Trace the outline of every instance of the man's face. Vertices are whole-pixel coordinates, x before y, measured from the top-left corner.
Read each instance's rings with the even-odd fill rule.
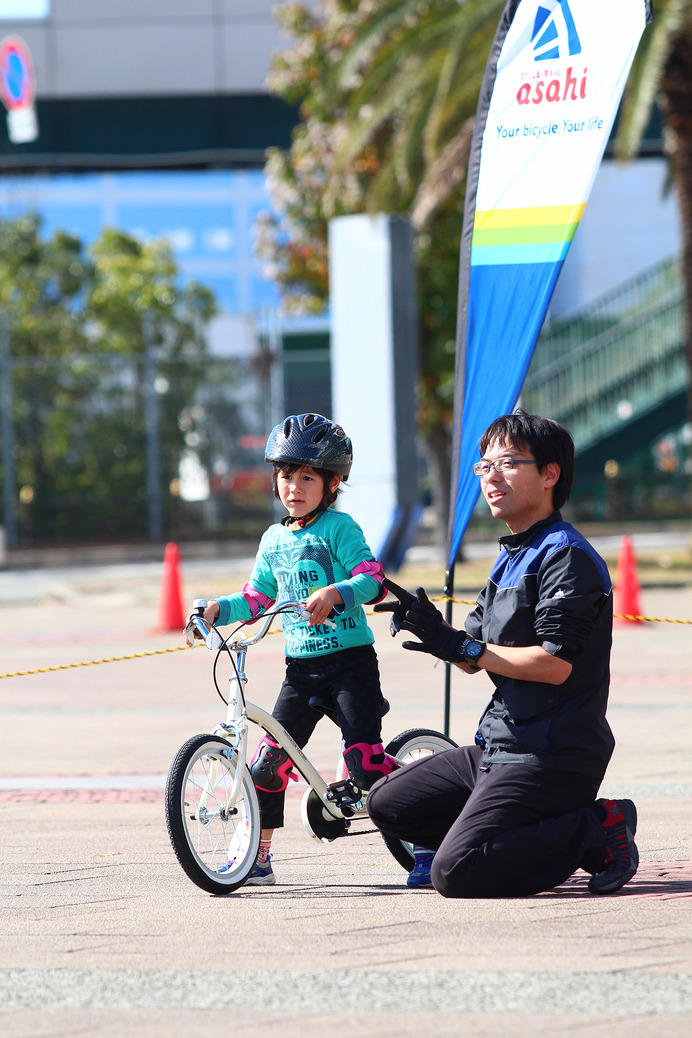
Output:
[[[481,488],[493,517],[504,520],[512,534],[523,532],[535,523],[551,514],[553,510],[553,488],[560,474],[560,466],[556,463],[548,463],[543,472],[539,472],[530,451],[522,447],[494,440],[482,456],[482,461],[493,462],[503,458],[511,458],[515,463],[512,469],[499,472],[492,466],[487,474],[481,476]]]

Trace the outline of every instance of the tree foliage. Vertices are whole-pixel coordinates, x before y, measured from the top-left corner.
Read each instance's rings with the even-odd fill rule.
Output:
[[[153,354],[160,400],[161,481],[166,485],[176,476],[183,435],[177,416],[193,394],[204,353],[203,328],[216,309],[212,293],[196,283],[180,286],[178,271],[168,246],[160,243],[142,243],[125,234],[106,229],[90,250],[77,238],[60,231],[45,239],[37,216],[0,223],[0,301],[11,349],[15,478],[24,491],[20,523],[24,540],[133,538],[147,533],[146,482],[146,400],[153,390],[145,375],[145,336]]]
[[[290,151],[271,150],[265,165],[276,215],[265,215],[260,223],[258,252],[267,261],[267,271],[281,287],[285,308],[290,312],[315,313],[324,308],[328,294],[327,223],[332,217],[368,211],[409,212],[414,226],[421,315],[421,370],[419,421],[430,448],[439,487],[448,486],[447,455],[451,425],[458,266],[465,175],[477,98],[487,57],[505,0],[324,0],[313,14],[302,3],[281,4],[276,11],[282,28],[294,44],[276,57],[269,81],[270,90],[301,108]],[[437,499],[444,509],[444,494]]]

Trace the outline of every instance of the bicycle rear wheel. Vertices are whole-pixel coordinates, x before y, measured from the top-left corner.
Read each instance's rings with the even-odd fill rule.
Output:
[[[457,746],[451,738],[433,730],[421,728],[414,728],[401,733],[389,742],[385,748],[386,752],[395,757],[403,765],[409,764],[415,761]],[[409,873],[413,867],[414,857],[412,844],[381,833],[383,841],[398,863]]]
[[[232,804],[229,799],[237,768],[237,755],[227,741],[214,736],[202,734],[191,738],[179,750],[169,770],[165,793],[166,822],[172,845],[181,867],[192,881],[203,890],[216,894],[229,894],[243,884],[250,874],[258,853],[261,829],[260,810],[255,787],[248,769],[244,765],[237,794]]]

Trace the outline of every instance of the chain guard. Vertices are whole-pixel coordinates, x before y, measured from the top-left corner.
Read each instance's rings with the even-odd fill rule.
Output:
[[[301,804],[301,817],[305,828],[309,835],[319,842],[331,842],[347,833],[349,825],[348,819],[335,818],[327,811],[319,797],[313,789],[308,789],[303,797]]]

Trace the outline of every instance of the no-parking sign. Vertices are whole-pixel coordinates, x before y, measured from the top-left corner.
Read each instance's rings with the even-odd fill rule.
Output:
[[[29,50],[22,38],[15,36],[7,36],[0,43],[0,97],[8,112],[7,119],[9,138],[14,143],[25,143],[36,139],[38,135],[38,125],[33,105],[35,89],[35,77],[33,63]]]

